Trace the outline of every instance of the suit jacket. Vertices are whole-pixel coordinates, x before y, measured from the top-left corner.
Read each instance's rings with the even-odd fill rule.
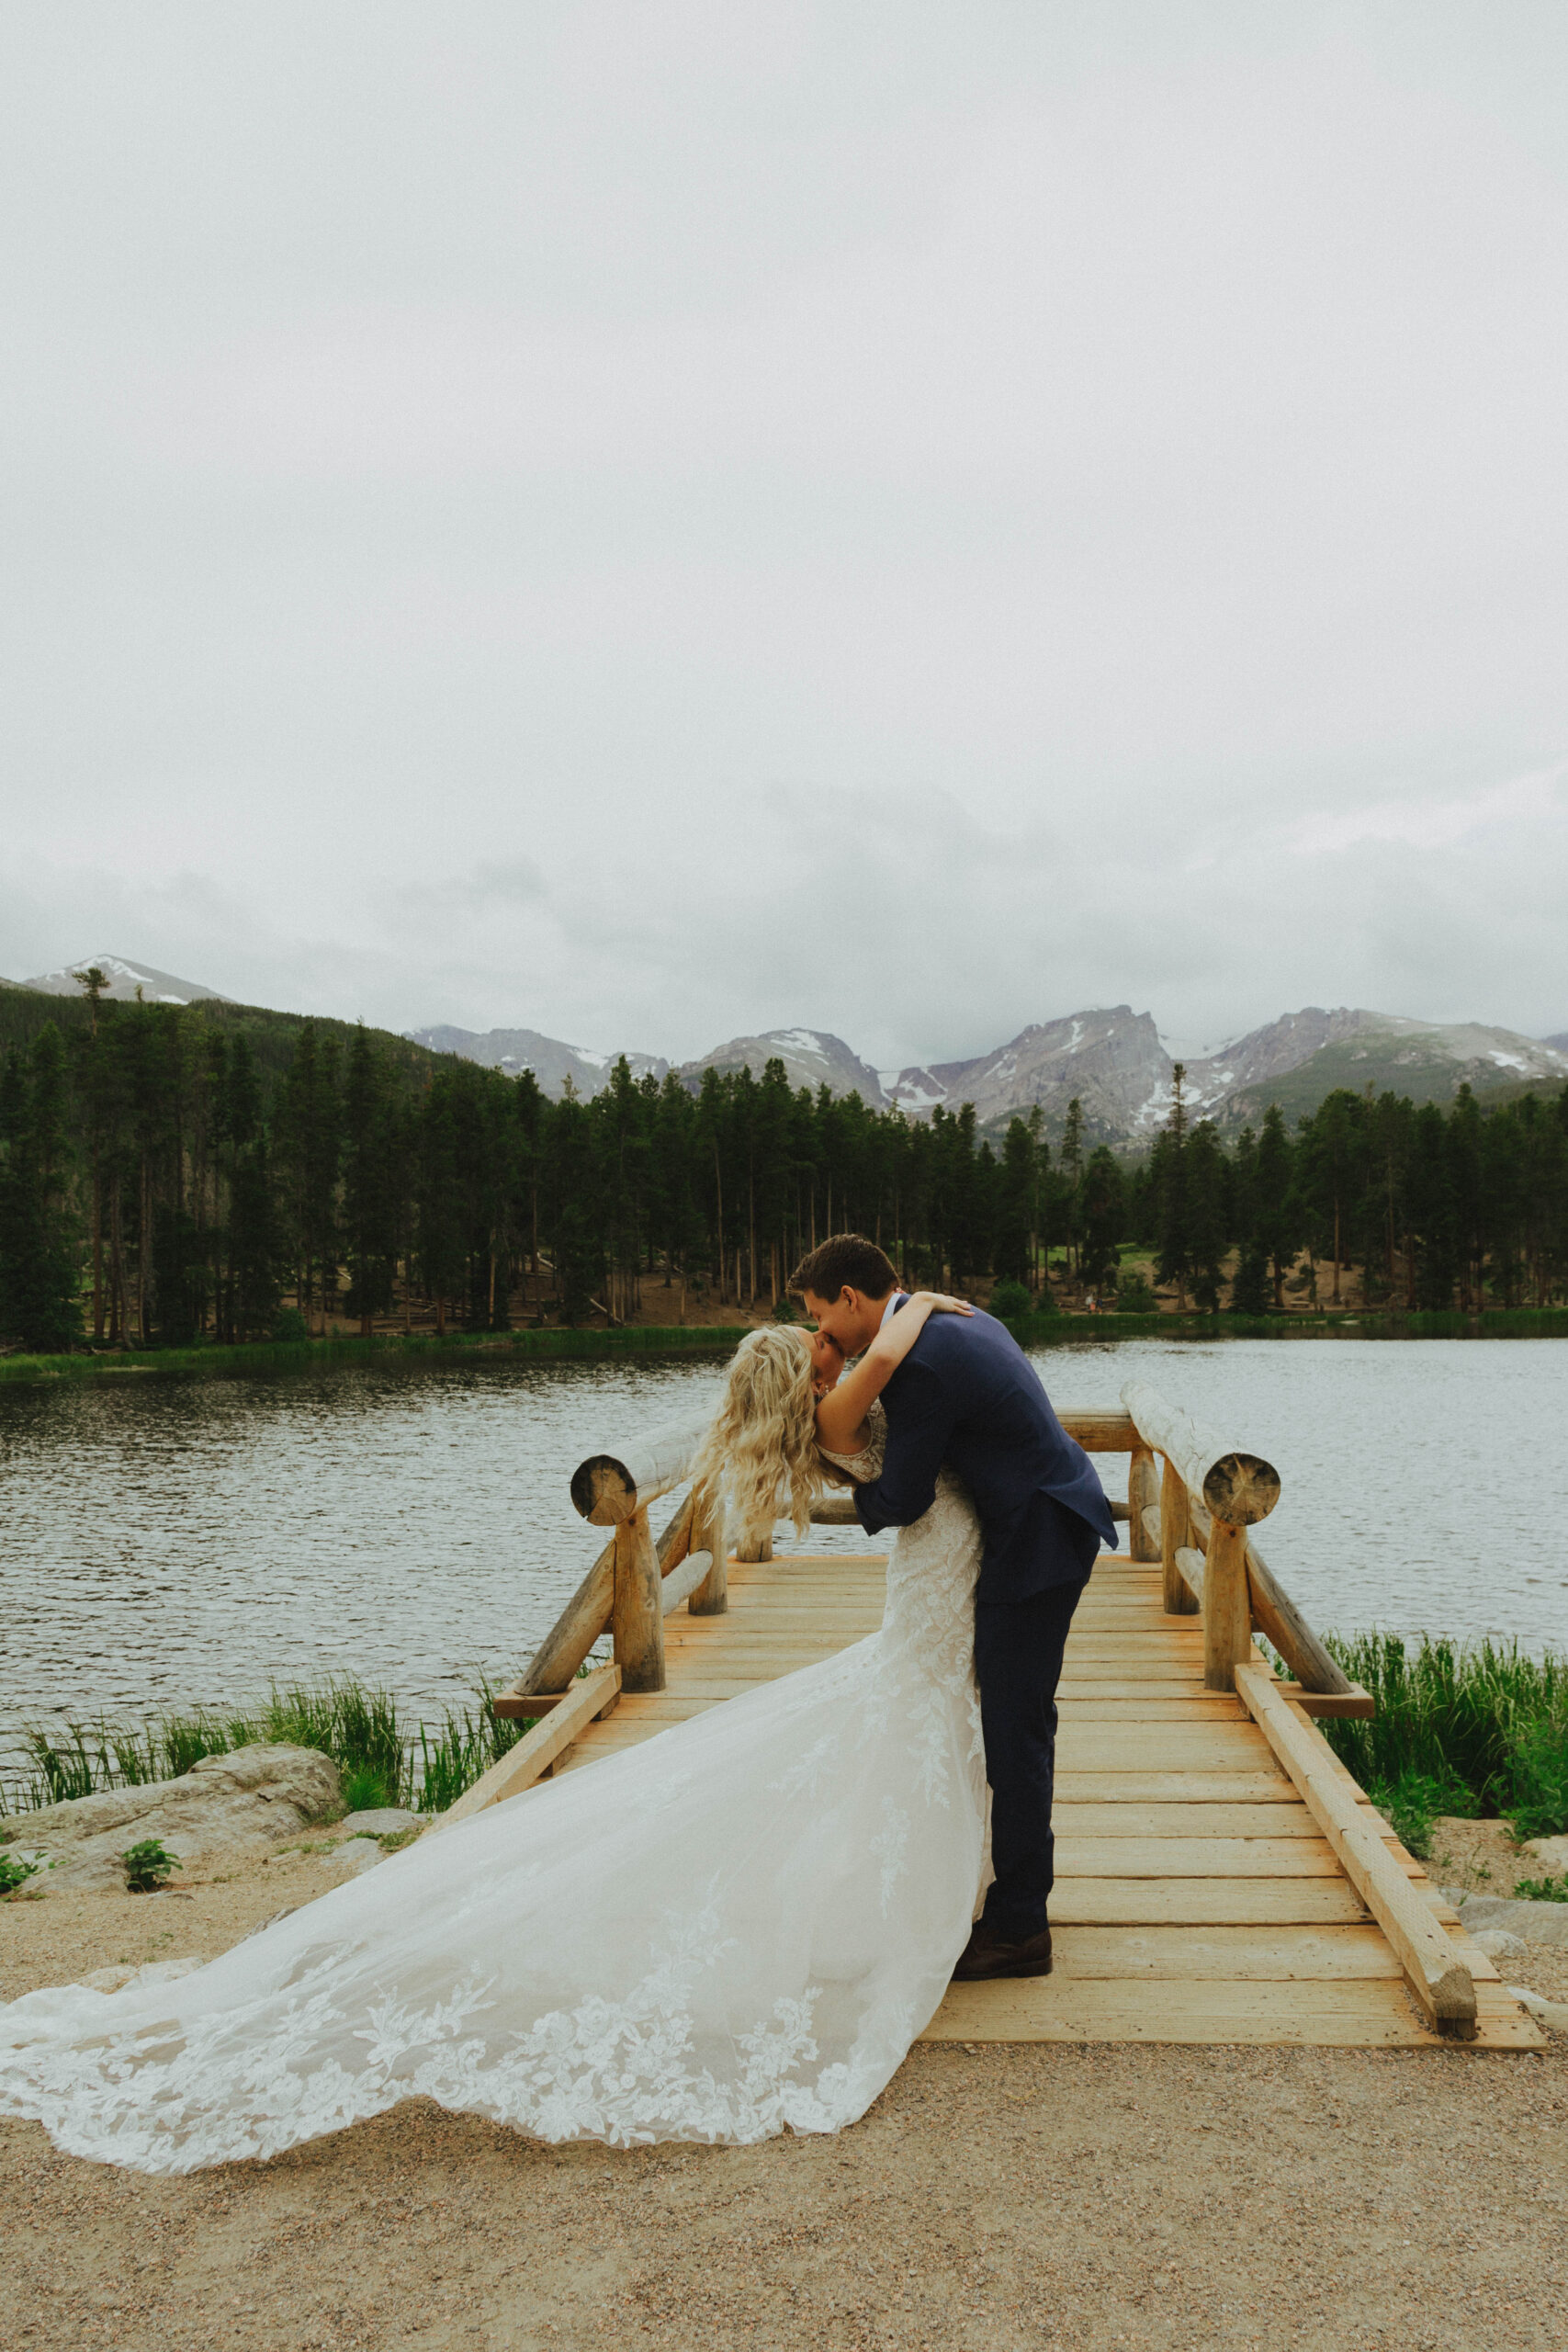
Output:
[[[984,1544],[977,1601],[1016,1601],[1084,1576],[1097,1549],[1089,1532],[1114,1550],[1118,1537],[1101,1483],[1086,1453],[1062,1428],[1035,1370],[1002,1324],[987,1316],[934,1313],[882,1394],[888,1435],[882,1476],[854,1490],[855,1510],[867,1533],[913,1522],[932,1505],[939,1468],[945,1463],[967,1484],[980,1517]]]

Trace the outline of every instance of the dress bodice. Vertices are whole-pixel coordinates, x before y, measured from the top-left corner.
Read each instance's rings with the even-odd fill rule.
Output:
[[[836,1453],[824,1447],[821,1451],[825,1458],[849,1472],[858,1484],[873,1480],[880,1475],[885,1456],[886,1430],[886,1416],[879,1398],[874,1398],[868,1408],[866,1418],[868,1434],[866,1445],[855,1453]]]

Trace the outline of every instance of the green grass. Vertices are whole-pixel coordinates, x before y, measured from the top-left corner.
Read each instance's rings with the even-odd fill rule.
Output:
[[[30,1809],[102,1791],[177,1777],[205,1756],[224,1753],[254,1741],[276,1742],[320,1749],[338,1765],[345,1812],[398,1804],[429,1812],[442,1811],[517,1742],[528,1724],[497,1717],[489,1682],[480,1681],[473,1707],[445,1711],[436,1725],[403,1720],[391,1695],[344,1676],[318,1684],[274,1688],[265,1706],[250,1713],[207,1710],[153,1718],[138,1727],[70,1722],[62,1731],[31,1728],[24,1735],[27,1777],[0,1792],[0,1814],[10,1815],[8,1835],[17,1835],[17,1817]]]
[[[632,1354],[728,1351],[737,1344],[746,1326],[687,1326],[609,1329],[527,1329],[506,1333],[390,1334],[367,1339],[355,1335],[300,1341],[260,1341],[240,1346],[207,1345],[114,1354],[14,1355],[0,1360],[0,1383],[39,1384],[58,1379],[108,1379],[177,1374],[278,1372],[479,1353],[497,1360],[553,1361]]]
[[[1521,1653],[1517,1645],[1461,1645],[1428,1638],[1409,1645],[1398,1636],[1372,1634],[1349,1638],[1325,1637],[1325,1644],[1352,1679],[1362,1683],[1377,1702],[1371,1721],[1325,1719],[1318,1727],[1359,1782],[1387,1813],[1412,1852],[1427,1853],[1433,1821],[1441,1814],[1504,1818],[1520,1839],[1568,1832],[1568,1658],[1550,1653],[1539,1659]]]

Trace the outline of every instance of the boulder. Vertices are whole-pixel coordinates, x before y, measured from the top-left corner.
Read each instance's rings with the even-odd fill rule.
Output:
[[[1522,1850],[1532,1857],[1540,1867],[1541,1875],[1557,1876],[1568,1873],[1568,1835],[1524,1840]]]
[[[38,1860],[48,1872],[35,1883],[49,1889],[124,1889],[120,1853],[131,1844],[156,1838],[184,1866],[263,1853],[336,1809],[340,1801],[338,1767],[319,1750],[280,1744],[257,1743],[201,1759],[189,1772],[175,1779],[95,1793],[11,1818],[8,1851]]]
[[[1463,1926],[1472,1935],[1479,1928],[1501,1928],[1522,1939],[1526,1943],[1568,1946],[1568,1904],[1472,1894],[1461,1889],[1442,1886],[1438,1892],[1458,1910]]]
[[[391,1806],[358,1811],[347,1815],[337,1826],[349,1836],[361,1835],[377,1838],[391,1835],[419,1825],[427,1818],[405,1808]]]
[[[357,1875],[377,1865],[386,1859],[378,1843],[372,1838],[354,1838],[342,1844],[321,1858],[323,1866],[333,1869],[344,1875]]]
[[[1525,1956],[1529,1948],[1520,1937],[1505,1928],[1482,1928],[1472,1936],[1472,1941],[1493,1961],[1503,1959],[1515,1960]]]

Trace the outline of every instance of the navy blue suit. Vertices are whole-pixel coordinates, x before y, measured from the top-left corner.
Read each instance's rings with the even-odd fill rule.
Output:
[[[1070,1620],[1101,1544],[1114,1550],[1117,1539],[1103,1487],[1086,1453],[1064,1430],[1032,1364],[1001,1323],[985,1315],[933,1314],[882,1394],[888,1435],[882,1476],[854,1491],[857,1514],[868,1533],[911,1523],[930,1509],[943,1464],[965,1481],[981,1521],[984,1551],[976,1598],[976,1658],[992,1810],[992,1860],[996,1876],[983,1912],[986,1927],[1006,1940],[1022,1940],[1045,1928],[1055,1855],[1051,1826],[1057,1685]]]

